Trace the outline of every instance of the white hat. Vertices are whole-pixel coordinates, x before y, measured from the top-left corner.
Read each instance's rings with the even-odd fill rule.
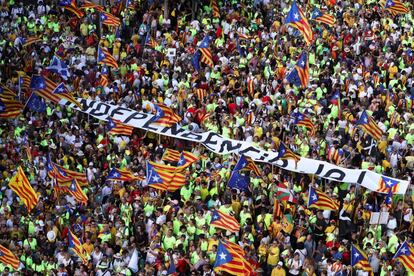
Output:
[[[52,242],[56,239],[56,235],[54,231],[52,230],[51,230],[47,233],[47,237],[50,242]]]

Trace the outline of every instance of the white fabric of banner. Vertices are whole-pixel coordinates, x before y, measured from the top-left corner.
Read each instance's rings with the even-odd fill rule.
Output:
[[[101,120],[105,121],[109,118],[113,118],[133,127],[142,129],[159,134],[189,141],[201,143],[208,149],[218,154],[234,154],[247,156],[258,162],[268,163],[279,167],[286,170],[307,174],[313,174],[319,177],[335,181],[358,184],[371,190],[376,191],[380,187],[382,176],[372,171],[367,170],[343,168],[326,162],[302,157],[297,164],[292,160],[277,160],[277,152],[267,151],[254,147],[250,142],[240,141],[225,138],[218,134],[213,132],[195,133],[182,129],[180,125],[176,124],[170,128],[157,125],[151,122],[152,114],[138,112],[131,109],[102,102],[78,98],[77,100],[82,104],[83,110],[71,103],[63,99],[60,104],[65,105]],[[405,194],[410,182],[405,180],[399,180],[398,187],[396,194]]]

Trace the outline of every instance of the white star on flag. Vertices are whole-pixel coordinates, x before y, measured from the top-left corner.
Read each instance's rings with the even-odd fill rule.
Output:
[[[300,14],[296,13],[295,12],[294,17],[296,20],[299,19],[299,15]]]
[[[219,255],[222,260],[225,260],[227,255],[223,253],[222,253]]]
[[[159,177],[155,175],[155,177],[154,175],[151,179],[153,180],[151,181],[158,182],[160,178]]]

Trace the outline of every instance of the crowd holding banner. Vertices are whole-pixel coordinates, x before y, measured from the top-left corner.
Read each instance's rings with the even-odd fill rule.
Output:
[[[73,0],[53,1],[42,0],[30,5],[15,0],[0,2],[0,166],[2,187],[0,191],[0,274],[5,275],[396,275],[414,275],[413,204],[411,181],[414,164],[413,69],[414,22],[412,2],[398,0],[376,1],[368,0],[198,1],[116,0],[101,5],[94,2]]]

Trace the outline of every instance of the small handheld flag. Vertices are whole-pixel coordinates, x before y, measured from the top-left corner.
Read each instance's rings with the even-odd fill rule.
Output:
[[[210,224],[212,226],[226,230],[233,233],[238,232],[240,229],[240,225],[237,220],[233,217],[222,212],[218,210],[214,210],[212,216],[212,218]]]
[[[331,210],[335,211],[339,210],[339,202],[333,199],[321,191],[317,190],[311,186],[309,188],[309,192],[308,207],[310,208],[314,208],[322,210]]]

